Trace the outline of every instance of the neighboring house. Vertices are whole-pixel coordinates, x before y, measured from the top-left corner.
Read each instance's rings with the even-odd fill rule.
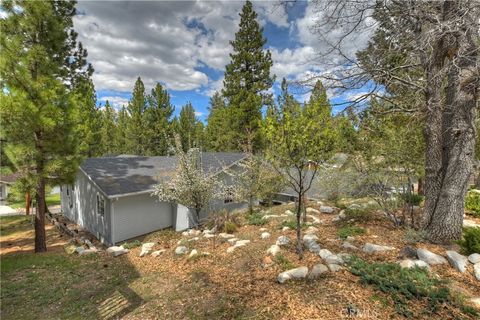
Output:
[[[1,175],[0,178],[0,199],[1,201],[6,200],[9,193],[9,190],[14,183],[16,182],[20,175],[19,173],[12,173],[14,174],[5,175]]]
[[[104,243],[110,245],[158,230],[171,227],[178,231],[190,228],[194,225],[192,211],[180,204],[161,202],[152,193],[156,184],[170,177],[177,167],[177,158],[173,156],[163,156],[147,157],[122,155],[114,157],[91,158],[84,161],[80,167],[73,185],[64,185],[61,189],[61,207],[64,215],[89,231]],[[204,171],[210,174],[219,175],[226,185],[231,184],[231,177],[222,170],[227,167],[234,169],[239,161],[245,158],[242,153],[202,153],[201,160]],[[208,209],[217,210],[224,208],[230,211],[246,207],[244,203],[234,203],[229,199],[212,201]],[[202,210],[201,218],[205,217],[208,210]]]

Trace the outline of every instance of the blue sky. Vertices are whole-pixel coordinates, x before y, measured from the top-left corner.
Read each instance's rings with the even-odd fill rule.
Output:
[[[128,103],[136,79],[139,75],[144,82],[148,93],[157,81],[167,88],[178,113],[183,105],[190,101],[193,105],[200,120],[205,120],[207,116],[210,96],[222,87],[224,68],[229,61],[230,46],[229,41],[233,39],[238,27],[239,13],[244,2],[240,1],[179,1],[175,2],[161,1],[112,2],[108,1],[79,1],[78,6],[78,14],[74,21],[75,30],[79,33],[79,39],[89,52],[89,60],[95,69],[93,78],[97,92],[99,104],[103,104],[108,99],[117,108]],[[319,13],[314,10],[311,3],[299,1],[290,4],[286,7],[275,1],[254,2],[254,7],[258,14],[258,21],[264,28],[264,35],[267,40],[266,47],[271,50],[273,61],[272,74],[276,75],[277,81],[273,89],[277,94],[280,80],[284,77],[291,81],[300,81],[314,74],[320,74],[327,71],[327,67],[315,60],[324,45],[310,29]],[[353,92],[336,95],[333,91],[329,92],[331,100],[335,102],[343,101],[349,97],[361,93],[363,88]],[[369,36],[363,35],[354,38],[354,44],[349,49],[351,54],[366,44]],[[308,98],[308,90],[296,91],[298,99],[302,101]]]

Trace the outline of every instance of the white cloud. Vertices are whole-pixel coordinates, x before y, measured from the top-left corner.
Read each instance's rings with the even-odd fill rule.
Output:
[[[128,104],[129,100],[126,98],[119,96],[105,96],[98,99],[104,103],[108,100],[111,106],[112,106],[117,109],[122,108],[120,107],[125,106]]]
[[[194,112],[196,117],[202,117],[204,114],[205,113],[198,111],[196,111]]]

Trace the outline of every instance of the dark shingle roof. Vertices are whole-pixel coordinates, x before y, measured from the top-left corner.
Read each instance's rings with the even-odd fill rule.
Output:
[[[123,155],[114,157],[89,158],[84,161],[81,168],[107,196],[121,195],[139,192],[145,192],[153,189],[154,185],[163,179],[167,178],[174,172],[177,165],[177,158],[174,156],[159,156],[149,157]],[[222,170],[223,166],[229,166],[244,158],[243,153],[202,153],[202,164],[205,171],[211,173],[215,173]]]
[[[3,182],[9,184],[15,183],[20,177],[22,175],[18,172],[17,172],[15,173],[14,173],[6,175],[0,175],[0,182]]]

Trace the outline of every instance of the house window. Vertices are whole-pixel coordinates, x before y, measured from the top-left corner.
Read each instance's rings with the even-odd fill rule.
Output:
[[[97,214],[104,216],[105,212],[105,199],[101,196],[97,194]]]

